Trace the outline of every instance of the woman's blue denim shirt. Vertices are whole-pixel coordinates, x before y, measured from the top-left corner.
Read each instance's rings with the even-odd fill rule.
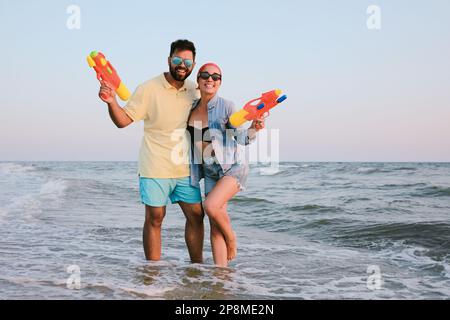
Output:
[[[237,111],[234,103],[221,97],[216,94],[208,103],[208,125],[214,154],[221,167],[224,172],[231,168],[234,163],[246,165],[248,164],[245,154],[245,146],[253,142],[255,137],[250,138],[247,129],[234,128],[229,122],[229,117]],[[191,144],[190,161],[190,169],[191,185],[198,187],[199,181],[203,178],[202,161],[202,156],[195,153],[194,148]],[[191,111],[197,107],[200,99],[195,100]]]

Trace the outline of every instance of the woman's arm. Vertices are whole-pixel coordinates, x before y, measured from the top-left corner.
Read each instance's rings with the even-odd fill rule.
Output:
[[[244,129],[239,127],[235,127],[231,125],[229,119],[231,115],[238,111],[235,106],[234,103],[230,102],[228,110],[228,121],[225,127],[235,130],[234,135],[237,142],[242,145],[248,145],[252,143],[256,140],[256,133],[265,127],[264,121],[265,117],[261,117],[254,120],[251,125],[248,129]]]

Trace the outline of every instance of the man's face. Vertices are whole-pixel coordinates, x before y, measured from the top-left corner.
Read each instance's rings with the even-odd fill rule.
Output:
[[[188,50],[184,50],[178,51],[177,49],[172,56],[168,58],[169,68],[171,76],[177,81],[183,81],[189,77],[195,66],[195,63],[193,59],[193,55],[192,51]]]

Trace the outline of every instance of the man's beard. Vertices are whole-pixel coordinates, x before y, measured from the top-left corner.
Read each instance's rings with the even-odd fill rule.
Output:
[[[179,66],[173,67],[175,68],[170,67],[170,73],[173,78],[177,81],[183,81],[187,78],[188,78],[192,71],[192,69],[190,72],[187,68]],[[187,73],[183,76],[181,76],[177,74],[177,70],[179,70],[179,69],[187,71],[185,72]]]

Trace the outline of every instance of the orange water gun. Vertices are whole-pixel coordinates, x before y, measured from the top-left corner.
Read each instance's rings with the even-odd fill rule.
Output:
[[[104,55],[100,52],[92,51],[88,57],[87,56],[87,61],[90,67],[94,68],[98,80],[106,82],[113,87],[119,97],[124,101],[128,100],[131,94],[128,89],[121,80],[118,74],[109,61],[107,61]],[[109,98],[103,92],[102,96],[103,100]]]
[[[281,96],[282,90],[273,90],[268,92],[263,93],[261,97],[254,99],[250,101],[239,111],[235,113],[231,116],[229,120],[231,125],[236,128],[240,126],[246,122],[254,120],[259,117],[262,117],[265,113],[269,114],[269,110],[286,99],[288,97],[285,95]]]

